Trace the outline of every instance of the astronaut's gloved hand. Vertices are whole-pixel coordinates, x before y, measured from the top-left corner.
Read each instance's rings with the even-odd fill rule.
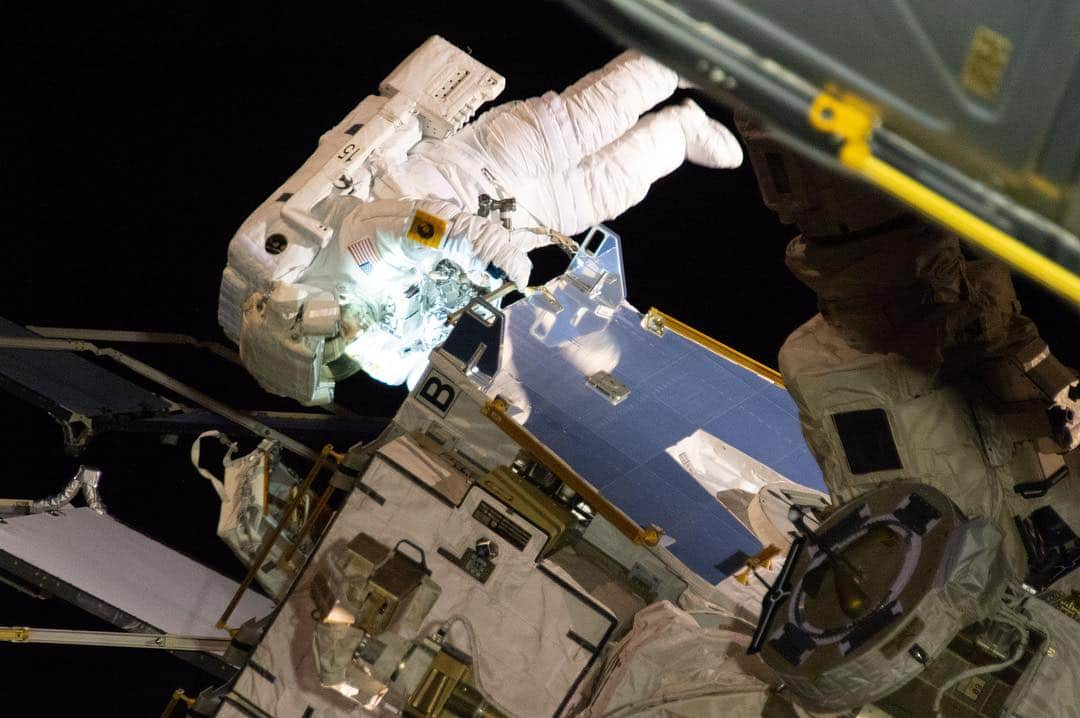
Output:
[[[525,290],[533,267],[528,252],[551,243],[553,239],[548,235],[540,234],[524,229],[509,230],[497,222],[468,213],[457,213],[451,217],[447,233],[447,255],[458,256],[458,252],[471,252],[478,261],[486,265],[492,265],[503,272],[510,281],[521,291]],[[417,207],[424,207],[427,203],[420,202]]]

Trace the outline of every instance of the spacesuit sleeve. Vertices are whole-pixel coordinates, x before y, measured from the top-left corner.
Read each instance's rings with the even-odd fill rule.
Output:
[[[690,101],[641,116],[651,108],[669,97],[677,87],[678,75],[661,64],[632,50],[624,53],[563,91],[499,106],[455,136],[442,143],[423,143],[418,149],[430,166],[425,170],[416,164],[411,170],[419,174],[433,168],[445,177],[461,203],[468,207],[476,201],[476,178],[487,177],[501,197],[515,196],[519,209],[531,215],[533,222],[573,235],[595,224],[612,219],[642,199],[654,181],[678,168],[685,160],[714,169],[739,166],[743,151],[733,134]]]
[[[520,290],[527,286],[532,266],[527,254],[531,250],[551,243],[551,237],[522,230],[508,230],[500,224],[472,214],[459,212],[451,216],[446,243],[447,252],[450,257],[471,254],[484,265],[491,264],[501,269]],[[418,209],[423,210],[424,203],[418,203]]]
[[[532,249],[550,243],[550,237],[523,230],[509,230],[494,221],[461,211],[453,204],[437,200],[380,200],[359,205],[343,222],[339,241],[346,245],[367,237],[374,239],[384,260],[402,267],[425,265],[444,258],[454,262],[472,276],[482,274],[489,264],[499,268],[520,288],[526,287],[532,266],[527,254]]]
[[[790,695],[778,696],[774,687],[778,680],[766,665],[744,653],[751,637],[739,627],[724,626],[703,627],[688,613],[665,600],[644,608],[634,616],[632,629],[619,642],[608,645],[603,656],[604,664],[593,686],[588,706],[574,714],[585,718],[604,718],[611,716],[663,715],[673,718],[754,718],[761,716],[781,716],[806,718],[810,715],[790,701]]]
[[[685,103],[645,115],[625,133],[562,174],[532,185],[522,205],[543,208],[553,224],[566,234],[577,234],[595,224],[613,219],[643,200],[654,182],[676,170],[687,159],[704,166],[730,168],[738,166],[742,159],[742,152],[737,140],[725,128],[711,120],[693,103]]]

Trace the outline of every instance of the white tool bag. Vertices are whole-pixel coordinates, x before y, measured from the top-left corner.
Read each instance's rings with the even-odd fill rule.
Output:
[[[301,482],[295,472],[281,462],[279,445],[266,439],[245,456],[235,457],[239,447],[220,431],[207,431],[197,437],[191,448],[191,460],[198,473],[209,481],[221,500],[217,534],[246,566],[250,567],[267,535],[276,528],[287,505],[294,496]],[[307,520],[314,500],[309,490],[292,514],[256,576],[259,583],[274,597],[283,595],[296,571],[290,566],[299,566],[310,549],[310,539],[304,538],[288,565],[279,565],[279,559],[296,539]],[[201,441],[206,438],[217,438],[227,449],[223,462],[223,480],[199,465]]]

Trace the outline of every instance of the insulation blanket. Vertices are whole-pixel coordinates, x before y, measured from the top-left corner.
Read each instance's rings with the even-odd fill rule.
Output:
[[[120,523],[85,508],[67,508],[57,515],[41,514],[11,518],[0,526],[0,549],[132,616],[166,633],[192,636],[223,637],[225,632],[215,627],[217,620],[237,589],[237,583]],[[270,614],[272,602],[254,591],[247,591],[231,618],[236,626],[250,618],[260,618]]]
[[[555,581],[534,561],[546,537],[519,517],[504,512],[501,502],[477,487],[470,490],[459,509],[452,507],[378,457],[363,476],[363,484],[385,501],[381,504],[363,491],[354,491],[314,558],[314,568],[307,569],[252,658],[262,670],[244,669],[234,690],[274,715],[303,715],[310,705],[314,716],[349,714],[369,715],[363,708],[334,691],[319,685],[312,645],[315,624],[309,588],[315,572],[361,531],[390,546],[405,538],[421,547],[441,593],[424,624],[429,633],[451,616],[463,616],[474,626],[478,645],[472,646],[458,624],[449,631],[449,643],[472,656],[484,690],[513,716],[553,716],[594,655],[590,649],[567,635],[571,632],[593,646],[602,646],[612,622],[605,610]],[[498,544],[497,568],[483,585],[438,553],[440,546],[458,557],[479,538],[488,538]],[[531,536],[521,551],[471,517],[481,500],[493,507]],[[226,704],[218,715],[244,715]]]

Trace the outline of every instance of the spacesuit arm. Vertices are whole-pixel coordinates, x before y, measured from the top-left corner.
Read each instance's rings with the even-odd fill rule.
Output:
[[[525,230],[509,230],[496,222],[466,212],[458,212],[450,216],[446,242],[447,256],[452,258],[470,255],[485,266],[491,264],[503,271],[512,282],[522,291],[527,286],[532,267],[528,252],[536,248],[550,244],[552,240],[551,236],[538,234]],[[424,212],[424,205],[445,204],[446,209],[453,206],[444,203],[420,202],[416,208]],[[432,210],[439,211],[438,207],[431,207]]]
[[[380,196],[415,194],[455,198],[462,207],[474,206],[480,193],[517,200],[518,211],[528,215],[521,221],[546,226],[571,236],[617,216],[643,199],[651,184],[687,161],[713,169],[739,166],[743,153],[734,135],[690,100],[653,112],[647,112],[675,92],[679,78],[671,69],[634,51],[625,52],[560,93],[555,92],[494,108],[456,135],[442,142],[422,142],[410,153],[410,162],[376,184],[375,192]]]
[[[509,230],[496,222],[467,212],[463,212],[454,204],[438,200],[403,200],[382,200],[358,205],[342,223],[339,241],[345,246],[367,239],[375,240],[382,260],[401,267],[421,267],[432,264],[441,259],[448,259],[459,266],[476,281],[489,282],[482,276],[489,265],[494,265],[521,289],[527,285],[532,265],[527,255],[532,249],[552,243],[551,237],[526,230]]]

